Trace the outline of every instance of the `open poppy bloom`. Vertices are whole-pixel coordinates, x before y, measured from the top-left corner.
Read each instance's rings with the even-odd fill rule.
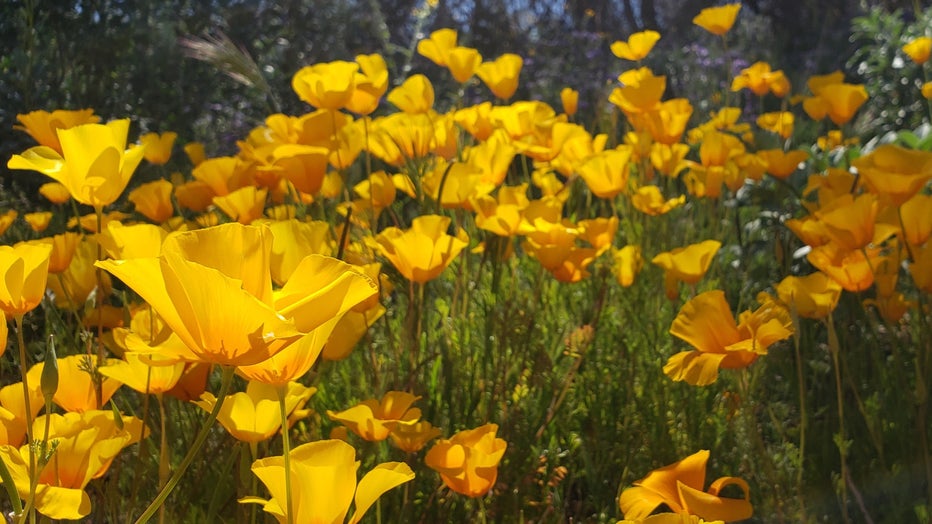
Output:
[[[809,275],[800,277],[794,276],[786,276],[775,288],[781,301],[788,305],[793,305],[798,315],[802,317],[815,319],[824,318],[833,311],[838,302],[842,289],[838,283],[821,272],[817,272]]]
[[[6,166],[11,169],[21,169],[38,171],[65,185],[71,194],[78,202],[98,208],[111,204],[120,196],[143,157],[145,150],[144,146],[131,146],[126,150],[129,119],[121,119],[102,124],[87,124],[57,131],[61,143],[62,153],[46,146],[37,146],[26,151],[21,155],[13,155]]]
[[[423,215],[412,220],[411,229],[401,230],[395,227],[386,228],[376,238],[377,246],[381,251],[404,277],[415,282],[424,283],[437,277],[468,244],[468,238],[464,230],[459,230],[455,237],[446,233],[451,218],[436,215]]]
[[[785,308],[771,301],[767,301],[756,311],[746,311],[740,315],[740,324],[736,322],[722,290],[714,290],[696,296],[683,306],[671,326],[670,333],[693,346],[694,350],[681,352],[671,357],[664,366],[664,373],[676,381],[685,381],[691,385],[702,386],[710,384],[717,380],[719,368],[738,369],[749,366],[761,355],[766,355],[769,345],[792,336],[792,323]]]
[[[36,435],[43,434],[47,416],[50,420],[48,440],[56,442],[53,457],[38,474],[38,483],[35,493],[34,506],[38,512],[53,519],[78,520],[91,513],[91,500],[85,489],[89,482],[104,475],[118,453],[124,448],[137,442],[148,434],[141,420],[134,417],[124,416],[118,425],[111,410],[99,411],[94,410],[83,413],[73,413],[45,415],[34,421],[33,430]],[[25,445],[18,449],[12,446],[0,446],[0,457],[9,469],[20,497],[26,499],[30,494],[29,463],[29,446]]]
[[[304,444],[292,449],[290,455],[291,490],[293,509],[293,522],[343,523],[352,502],[356,507],[349,521],[350,524],[356,524],[380,496],[389,490],[413,479],[415,474],[406,463],[388,462],[380,464],[371,470],[357,483],[356,476],[359,464],[355,457],[355,448],[340,440],[323,440]],[[239,503],[258,503],[280,523],[289,522],[284,507],[287,499],[286,490],[284,456],[275,456],[254,461],[251,469],[271,493],[271,498],[267,500],[256,497],[240,498]]]
[[[342,61],[325,62],[303,67],[292,77],[292,87],[299,98],[318,109],[340,110],[351,100],[359,67],[358,63]]]
[[[166,164],[170,159],[174,143],[178,135],[174,132],[167,132],[160,134],[152,132],[140,136],[139,141],[145,148],[145,158],[150,164],[161,165]]]
[[[682,281],[691,284],[696,284],[703,278],[711,264],[712,259],[721,247],[721,242],[714,240],[708,240],[658,254],[650,262],[661,267],[665,270],[665,291],[668,299],[675,300],[679,295],[678,282]]]
[[[471,497],[479,497],[485,495],[494,485],[497,479],[498,465],[506,450],[507,444],[505,440],[496,437],[498,426],[494,424],[486,424],[477,428],[458,432],[449,439],[441,439],[429,450],[424,460],[427,465],[439,473],[445,485],[453,491]]]
[[[295,285],[276,297],[272,292],[269,262],[273,236],[268,229],[231,223],[205,229],[174,234],[165,239],[160,257],[98,262],[97,265],[119,278],[148,302],[189,349],[203,361],[232,366],[257,364],[280,351],[303,335],[328,321],[342,309],[345,296],[344,286],[348,280],[359,279],[371,284],[368,278],[348,268],[327,285],[316,289]],[[218,315],[217,304],[225,306]]]
[[[368,441],[379,441],[388,438],[390,432],[398,425],[408,425],[416,423],[421,417],[420,409],[411,407],[414,402],[420,398],[407,392],[389,391],[380,400],[368,399],[346,410],[339,412],[328,411],[328,416],[332,419],[340,422],[353,432]]]
[[[518,88],[518,78],[523,65],[523,59],[519,56],[511,53],[507,53],[490,62],[483,62],[476,70],[476,74],[491,91],[497,97],[502,100],[506,100],[510,98]]]
[[[285,385],[271,385],[251,380],[247,385],[245,392],[240,392],[227,396],[218,415],[217,419],[232,436],[242,442],[256,443],[264,441],[270,438],[283,428],[280,413],[278,388],[284,388],[285,410],[289,426],[299,419],[309,415],[310,411],[303,409],[312,395],[316,392],[316,388],[304,386],[296,382],[290,382]],[[205,391],[195,403],[209,413],[218,401],[213,394]]]
[[[710,454],[708,450],[702,450],[679,461],[655,470],[623,491],[618,500],[620,508],[626,519],[646,519],[657,507],[664,504],[677,513],[684,513],[697,516],[707,520],[737,521],[750,518],[754,512],[749,500],[749,486],[744,480],[736,477],[722,477],[714,481],[706,492],[704,489],[707,462]],[[741,499],[719,497],[722,488],[735,484],[743,490],[745,497]]]
[[[85,124],[98,123],[101,117],[94,115],[94,109],[84,109],[82,110],[55,110],[51,112],[39,110],[24,114],[19,114],[15,117],[22,125],[14,125],[14,128],[28,133],[39,145],[49,147],[61,154],[63,150],[57,133],[59,129],[66,129]]]
[[[647,30],[631,34],[627,41],[617,41],[611,44],[611,50],[616,57],[636,62],[641,60],[647,56],[661,36],[658,32],[651,30]]]

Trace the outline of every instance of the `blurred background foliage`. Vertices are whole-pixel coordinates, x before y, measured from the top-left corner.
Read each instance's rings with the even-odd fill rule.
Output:
[[[712,1],[697,0],[440,0],[430,7],[422,0],[167,0],[153,3],[147,0],[13,0],[0,3],[0,157],[5,158],[32,145],[28,136],[12,128],[16,114],[38,109],[92,108],[106,119],[131,117],[138,132],[176,130],[182,142],[203,140],[211,157],[235,152],[235,142],[272,112],[300,114],[308,110],[291,91],[290,78],[301,67],[315,62],[354,58],[359,53],[381,53],[387,60],[394,85],[417,71],[452,82],[412,50],[417,40],[440,27],[457,28],[462,44],[477,47],[487,59],[511,51],[526,58],[518,98],[540,98],[555,105],[560,88],[568,86],[581,90],[581,111],[591,119],[599,117],[612,83],[628,64],[611,55],[609,44],[642,29],[656,29],[664,35],[647,65],[670,76],[672,95],[703,101],[720,87],[707,84],[722,74],[705,75],[705,69],[726,67],[720,46],[707,46],[691,19]],[[912,85],[871,86],[877,69],[911,67],[897,60],[895,50],[929,20],[922,20],[916,0],[746,0],[736,37],[730,37],[728,63],[734,71],[758,60],[769,60],[775,69],[787,70],[798,92],[807,76],[843,69],[851,81],[866,81],[873,97],[884,97],[878,107],[900,107],[900,111],[870,113],[873,125],[909,127],[909,104],[919,103]],[[225,34],[228,44],[247,52],[262,82],[246,85],[225,75],[222,67],[191,58],[190,39],[222,40]],[[488,95],[475,84],[466,94],[465,101]],[[456,94],[455,86],[437,85],[437,93]],[[3,165],[3,182],[11,180]],[[700,107],[695,118],[708,116]]]

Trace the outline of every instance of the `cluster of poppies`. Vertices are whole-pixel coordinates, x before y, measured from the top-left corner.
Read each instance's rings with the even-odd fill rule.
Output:
[[[458,45],[456,31],[443,28],[418,43],[417,51],[466,86],[477,76],[497,100],[438,113],[431,80],[415,74],[390,91],[387,64],[378,54],[307,66],[293,76],[294,93],[315,109],[303,115],[274,114],[242,140],[235,156],[207,158],[199,143],[185,145],[192,169],[137,186],[124,197],[135,213],[116,210],[140,163],[167,164],[177,135],[148,133],[128,147],[129,119],[102,123],[92,110],[35,112],[18,116],[23,129],[41,144],[9,159],[8,168],[35,171],[54,179],[39,190],[57,208],[23,216],[36,239],[0,248],[0,306],[22,336],[24,317],[46,299],[89,336],[67,339],[68,355],[57,357],[51,346],[38,364],[18,337],[20,381],[0,388],[0,458],[13,510],[22,518],[34,510],[53,518],[80,519],[93,511],[85,486],[103,474],[120,450],[150,435],[141,419],[107,410],[106,404],[121,385],[154,397],[162,410],[164,394],[190,401],[211,414],[190,453],[172,475],[163,419],[159,493],[142,517],[152,516],[189,465],[215,420],[254,451],[252,470],[268,489],[269,498],[246,496],[281,522],[344,521],[352,504],[356,523],[381,494],[415,477],[407,462],[380,463],[357,482],[355,452],[349,434],[367,441],[389,441],[411,457],[444,432],[423,418],[412,392],[392,391],[327,415],[339,425],[327,440],[290,445],[291,426],[309,415],[313,388],[304,380],[319,359],[342,360],[383,316],[396,284],[424,287],[463,257],[482,256],[500,265],[526,255],[558,281],[571,284],[588,278],[596,261],[610,267],[620,287],[633,286],[645,264],[638,232],[619,231],[619,214],[636,214],[644,219],[686,210],[687,202],[718,201],[750,185],[785,184],[797,191],[808,214],[785,222],[804,244],[815,274],[787,277],[758,297],[759,307],[734,315],[724,290],[698,290],[722,244],[714,238],[652,254],[651,262],[664,271],[664,293],[675,304],[690,287],[669,332],[693,347],[671,356],[662,370],[672,379],[703,387],[717,381],[719,370],[745,368],[798,329],[799,318],[829,319],[842,291],[874,291],[863,301],[895,324],[917,308],[916,293],[932,293],[932,196],[932,154],[886,144],[846,164],[811,173],[812,156],[827,159],[850,142],[842,131],[868,97],[863,86],[845,83],[841,72],[809,79],[809,95],[795,95],[785,74],[757,62],[734,78],[729,90],[779,99],[783,110],[759,115],[754,125],[742,120],[740,108],[723,107],[692,128],[693,106],[684,98],[663,100],[667,80],[642,66],[624,72],[608,100],[624,117],[628,128],[617,136],[592,133],[574,120],[579,94],[569,87],[561,92],[562,112],[541,101],[513,101],[523,61],[510,53],[488,62],[474,49]],[[627,522],[667,522],[651,513],[660,505],[698,520],[740,520],[752,514],[747,483],[724,477],[703,492],[707,452],[703,451],[645,476],[618,499]],[[490,423],[434,441],[423,460],[450,490],[480,498],[493,489],[507,445]],[[618,58],[640,65],[661,35],[647,30],[611,46]],[[724,39],[734,23],[740,3],[703,10],[694,23]],[[794,120],[803,116],[835,125],[810,149],[794,144]],[[606,202],[588,217],[567,208],[571,196],[583,193]],[[914,40],[902,50],[919,65],[929,60],[930,38]],[[256,445],[281,432],[283,455],[259,458]],[[58,234],[45,234],[55,216],[75,213]],[[718,491],[734,483],[744,490],[745,499],[720,498]],[[204,391],[213,369],[223,375],[217,395]],[[234,372],[247,381],[243,392],[230,392]],[[12,209],[0,218],[4,232],[19,216]],[[7,348],[8,325],[2,322],[0,352]],[[81,217],[76,203],[94,210]],[[791,185],[808,175],[801,191]]]

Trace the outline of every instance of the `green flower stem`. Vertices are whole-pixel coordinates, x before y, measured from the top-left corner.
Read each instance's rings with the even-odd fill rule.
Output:
[[[847,462],[847,447],[844,420],[844,403],[842,387],[841,370],[839,359],[840,347],[831,312],[827,317],[828,337],[829,347],[833,362],[836,387],[837,407],[839,419],[839,432],[837,444],[840,452],[841,498],[841,506],[843,519],[846,524],[850,522],[847,509],[847,481],[848,477]]]
[[[27,373],[28,368],[26,354],[26,347],[23,332],[23,314],[15,315],[15,320],[22,382],[23,388],[26,423],[27,443],[29,450],[29,473],[30,483],[38,476],[35,447],[33,446],[34,438],[32,426],[33,426],[33,419]],[[30,498],[26,504],[26,508],[30,508],[33,504]],[[22,516],[24,522],[29,509]]]
[[[276,390],[279,402],[279,409],[281,420],[281,427],[283,446],[283,453],[285,477],[286,501],[286,520],[288,524],[294,524],[292,488],[290,465],[290,454],[291,448],[288,421],[285,400],[286,400],[287,384],[276,387]]]
[[[0,479],[3,483],[12,507],[12,512],[13,516],[22,514],[23,509],[19,495],[11,475],[4,462],[0,459]]]
[[[103,381],[100,377],[98,370],[103,366],[106,358],[105,349],[102,339],[103,331],[103,315],[102,311],[103,299],[103,271],[100,267],[95,267],[96,287],[95,312],[97,316],[97,359],[95,372],[91,377],[95,377],[96,386],[97,404],[98,408],[103,407]],[[103,210],[102,206],[95,206],[95,210],[98,234],[102,234],[103,220]],[[103,248],[100,242],[97,242],[97,247],[96,260],[99,261],[103,260]]]
[[[804,363],[801,357],[800,343],[801,337],[800,331],[801,326],[795,306],[791,306],[791,313],[794,330],[794,347],[799,399],[800,421],[798,455],[798,468],[796,478],[797,495],[799,502],[799,516],[801,522],[807,522],[803,484],[806,437],[806,429],[808,425],[806,402],[806,393],[804,371]]]
[[[149,505],[141,516],[136,520],[134,524],[145,524],[163,504],[169,495],[177,485],[186,470],[198,455],[220,411],[232,383],[235,367],[231,366],[222,366],[222,377],[220,389],[217,396],[217,401],[197,436],[192,446],[172,476],[156,497]]]

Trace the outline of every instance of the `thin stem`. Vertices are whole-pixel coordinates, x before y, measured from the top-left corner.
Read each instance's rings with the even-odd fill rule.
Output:
[[[23,332],[23,314],[17,314],[15,319],[21,374],[23,389],[26,424],[27,442],[29,450],[29,474],[30,482],[38,476],[35,449],[33,445],[34,441],[33,428],[33,412],[31,406],[30,391],[27,374],[28,366],[26,356],[26,347]],[[26,502],[26,508],[31,508],[32,502],[31,497]],[[24,520],[27,513],[23,513]]]
[[[158,482],[159,489],[162,489],[166,484],[170,470],[170,452],[168,443],[167,428],[167,416],[162,393],[157,393],[156,397],[159,409],[160,419],[160,440]],[[159,523],[164,524],[165,515],[164,506],[159,508]],[[151,374],[151,367],[149,371]]]
[[[186,470],[197,456],[206,440],[224,402],[227,393],[232,383],[235,367],[229,366],[222,366],[222,376],[220,389],[217,396],[217,401],[197,436],[192,446],[173,475],[140,517],[136,520],[136,524],[145,524],[162,505],[178,483]]]
[[[840,346],[832,317],[830,313],[827,318],[829,348],[832,356],[836,387],[837,406],[839,419],[839,432],[836,443],[839,449],[840,455],[841,481],[840,486],[842,515],[845,523],[850,523],[847,508],[848,499],[847,494],[847,481],[848,477],[847,460],[847,447],[844,420],[844,404],[841,373],[841,368],[839,360]]]
[[[283,446],[283,452],[285,479],[286,499],[286,519],[288,524],[294,524],[293,504],[291,475],[290,464],[290,454],[291,448],[287,413],[285,400],[286,400],[287,385],[281,385],[276,388],[279,404],[279,411],[281,419],[281,427]]]
[[[800,419],[797,474],[796,476],[797,498],[799,502],[799,516],[802,522],[807,522],[805,506],[805,498],[803,495],[803,488],[805,449],[806,441],[806,429],[808,424],[807,415],[806,391],[803,364],[800,347],[800,322],[795,307],[792,307],[791,314],[794,327],[794,344],[799,401]]]
[[[100,267],[95,267],[96,285],[96,294],[95,307],[97,318],[97,367],[98,369],[104,365],[106,355],[102,337],[103,333],[103,314],[102,310],[103,300],[103,271]],[[96,380],[96,386],[97,404],[98,408],[103,407],[103,380]],[[101,206],[96,206],[95,210],[97,225],[97,234],[103,234],[102,230],[103,218]],[[101,244],[98,240],[97,245],[96,261],[103,261],[103,249]],[[91,377],[96,377],[99,375],[95,372]]]

